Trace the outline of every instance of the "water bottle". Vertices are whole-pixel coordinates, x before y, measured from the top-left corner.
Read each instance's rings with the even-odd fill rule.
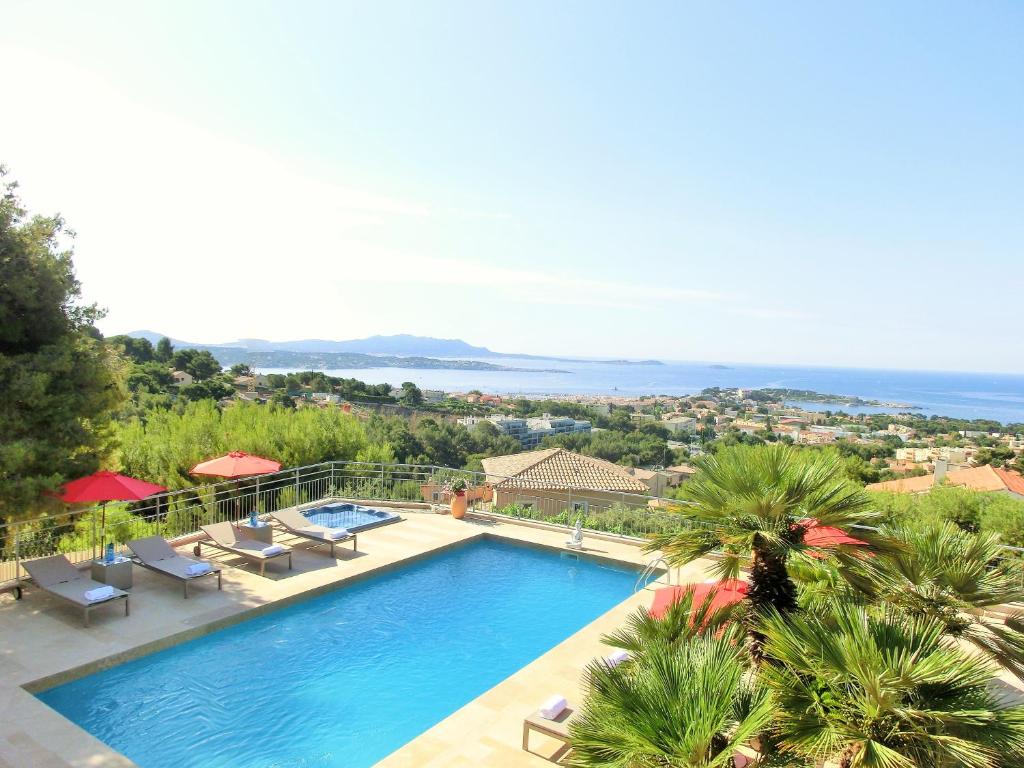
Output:
[[[106,546],[105,554],[104,559],[106,564],[111,564],[115,561],[114,546],[113,542],[108,542]]]
[[[249,516],[249,525],[254,528],[258,526],[257,513],[255,509],[252,509]]]

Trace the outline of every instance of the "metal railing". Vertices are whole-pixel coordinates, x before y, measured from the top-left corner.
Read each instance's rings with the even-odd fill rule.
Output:
[[[658,555],[650,560],[637,578],[634,587],[634,593],[647,586],[649,581],[654,575],[660,567],[664,569],[666,578],[666,583],[670,586],[672,582],[671,571],[671,567],[664,556]]]
[[[240,522],[254,511],[259,515],[333,498],[445,505],[450,502],[450,485],[460,479],[466,484],[468,509],[511,519],[570,526],[581,516],[585,530],[641,539],[655,533],[680,529],[689,523],[673,510],[685,507],[682,502],[645,495],[574,488],[553,490],[500,487],[503,477],[430,465],[337,461],[286,469],[275,473],[170,491],[138,502],[111,503],[0,525],[0,583],[15,582],[23,576],[20,561],[62,552],[73,562],[82,563],[98,557],[108,541],[123,552],[127,541],[155,534],[173,540],[198,535],[200,525],[223,521]]]
[[[271,474],[169,491],[139,502],[106,504],[105,511],[97,506],[0,525],[0,584],[16,582],[23,576],[20,561],[63,552],[72,562],[82,563],[98,557],[107,541],[123,552],[127,541],[155,534],[173,540],[198,535],[200,525],[223,521],[239,522],[255,510],[258,515],[335,498],[368,501],[448,505],[450,485],[460,479],[466,484],[469,510],[512,520],[570,527],[581,517],[584,530],[636,540],[706,524],[685,516],[686,502],[647,495],[572,487],[554,490],[517,487],[501,476],[432,465],[336,461],[282,470]],[[1024,581],[1024,548],[1002,546],[1004,558]]]

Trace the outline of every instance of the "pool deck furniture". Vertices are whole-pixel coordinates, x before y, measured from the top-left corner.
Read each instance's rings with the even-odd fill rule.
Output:
[[[44,591],[83,610],[84,626],[88,627],[90,611],[100,606],[123,600],[127,617],[130,613],[128,592],[111,587],[114,595],[101,600],[91,601],[84,596],[86,591],[107,586],[84,575],[68,561],[63,554],[22,562],[23,566],[37,586]]]
[[[571,707],[567,707],[554,719],[547,719],[541,715],[540,710],[536,711],[523,720],[522,749],[532,753],[529,747],[529,737],[532,730],[561,742],[567,746],[570,744],[569,725],[577,711]]]
[[[128,542],[127,546],[133,554],[132,562],[142,567],[182,582],[184,591],[184,598],[188,599],[190,582],[216,574],[218,591],[222,588],[221,568],[204,560],[197,560],[181,555],[175,551],[165,539],[159,536],[153,536]],[[209,570],[198,574],[189,574],[189,568],[201,562],[209,566]]]
[[[258,564],[260,576],[264,576],[266,563],[271,560],[287,556],[289,570],[293,568],[291,548],[282,545],[281,551],[269,555],[262,552],[268,545],[264,542],[248,538],[241,535],[239,529],[230,522],[226,521],[201,526],[201,529],[210,539],[196,541],[196,554],[201,556],[201,546],[205,544]]]
[[[93,580],[124,590],[130,590],[133,585],[131,560],[124,557],[118,557],[109,563],[102,559],[93,560],[90,567],[90,575]]]
[[[318,546],[329,545],[331,558],[335,556],[335,544],[352,541],[353,552],[357,551],[357,535],[351,533],[339,538],[331,538],[332,533],[339,530],[310,522],[298,509],[291,508],[271,513],[271,517],[290,534],[312,541],[316,542]]]
[[[248,520],[242,522],[238,525],[243,537],[263,542],[268,546],[273,543],[273,529],[270,523],[260,522],[255,526],[251,525]]]

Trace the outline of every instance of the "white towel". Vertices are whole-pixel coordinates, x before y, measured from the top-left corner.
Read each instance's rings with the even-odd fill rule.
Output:
[[[278,554],[284,552],[285,548],[279,544],[273,544],[266,547],[261,550],[262,554],[266,556],[270,556]]]
[[[84,593],[85,599],[90,602],[94,602],[108,599],[114,596],[114,588],[108,585],[88,590]]]
[[[627,660],[631,657],[628,651],[622,649],[618,649],[606,657],[606,662],[610,667],[614,667]]]
[[[326,532],[326,536],[331,540],[335,540],[347,538],[349,535],[348,529],[341,528],[339,529],[331,529]]]
[[[210,564],[205,562],[198,562],[189,565],[186,570],[187,575],[192,576],[198,576],[206,573],[211,570]]]
[[[567,708],[567,702],[565,698],[557,694],[552,696],[542,704],[539,710],[540,716],[546,719],[555,720]]]

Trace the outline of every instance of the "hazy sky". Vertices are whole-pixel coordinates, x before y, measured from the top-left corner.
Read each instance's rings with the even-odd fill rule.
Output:
[[[504,351],[608,356],[1024,372],[1024,4],[1017,2],[739,3],[449,2],[5,2],[0,9],[0,66],[5,74],[0,154],[32,210],[63,213],[77,233],[76,262],[87,299],[108,307],[105,333],[147,328],[189,340],[344,338],[399,332],[458,338]]]

